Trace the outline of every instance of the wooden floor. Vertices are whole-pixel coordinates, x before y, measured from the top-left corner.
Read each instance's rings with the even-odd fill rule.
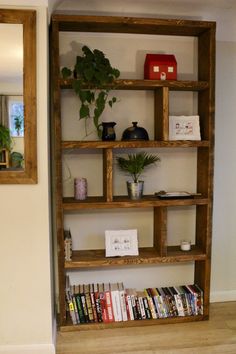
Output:
[[[227,302],[225,303],[217,303],[211,304],[210,311],[210,321],[205,321],[181,324],[161,325],[132,328],[108,329],[93,331],[95,330],[76,332],[70,332],[58,333],[57,342],[57,354],[135,354],[229,354],[236,354],[236,302]]]

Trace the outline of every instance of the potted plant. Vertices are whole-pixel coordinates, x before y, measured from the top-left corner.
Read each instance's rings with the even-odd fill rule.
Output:
[[[14,127],[17,133],[17,136],[20,136],[23,131],[23,127],[24,119],[23,115],[19,113],[19,114],[13,116],[14,118]]]
[[[8,159],[7,157],[12,147],[12,141],[10,133],[10,130],[6,127],[0,124],[0,162],[5,163],[7,163]],[[4,151],[5,150],[7,151]]]
[[[0,152],[4,149],[10,151],[12,146],[12,139],[10,134],[10,130],[6,127],[0,124]]]
[[[138,199],[142,198],[144,181],[139,180],[139,179],[145,168],[161,160],[158,156],[152,154],[148,154],[144,152],[133,154],[128,154],[128,158],[117,157],[118,167],[132,177],[132,181],[127,181],[128,196],[132,199]]]
[[[117,101],[116,97],[109,98],[109,91],[112,89],[108,87],[120,76],[120,71],[117,69],[112,67],[109,60],[105,56],[103,52],[97,49],[92,51],[86,46],[82,46],[83,56],[77,56],[76,63],[73,71],[65,66],[61,71],[63,78],[66,79],[72,76],[73,73],[75,79],[72,84],[73,89],[80,99],[81,103],[79,113],[80,119],[84,119],[85,123],[85,137],[90,134],[87,129],[87,121],[89,118],[93,118],[93,123],[97,132],[98,137],[101,138],[102,134],[102,124],[98,121],[103,112],[107,104],[111,107]]]
[[[23,168],[24,160],[24,159],[23,155],[19,152],[13,151],[11,154],[11,166],[15,168]]]

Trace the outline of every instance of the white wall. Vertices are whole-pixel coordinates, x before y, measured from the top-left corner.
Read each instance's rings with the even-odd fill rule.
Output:
[[[217,46],[216,61],[217,65],[216,84],[216,136],[215,159],[215,187],[212,259],[211,301],[236,300],[236,282],[234,271],[236,264],[234,253],[236,247],[235,230],[235,193],[234,183],[236,175],[236,166],[232,160],[236,146],[234,136],[235,116],[236,112],[235,101],[235,67],[234,63],[236,58],[236,28],[235,24],[236,4],[219,1],[183,1],[179,0],[173,1],[130,1],[90,1],[82,0],[78,3],[72,0],[59,2],[58,11],[70,11],[74,14],[76,10],[81,14],[97,14],[129,16],[167,17],[217,21]],[[93,273],[92,277],[107,279],[117,277],[127,276],[127,272],[121,272],[120,276],[115,271]],[[178,273],[179,278],[189,275],[190,269],[183,268]],[[131,272],[129,276],[131,283],[135,273]],[[83,273],[82,278],[86,282],[87,273]],[[72,193],[72,186],[66,189]],[[76,282],[75,272],[72,276]]]
[[[52,276],[51,272],[50,245],[51,232],[50,227],[49,176],[48,157],[49,148],[48,139],[48,46],[47,8],[44,1],[4,1],[0,0],[1,7],[11,8],[11,5],[22,5],[24,9],[29,7],[37,10],[37,116],[38,168],[38,183],[34,185],[0,185],[0,194],[1,198],[0,207],[1,222],[0,273],[1,284],[0,301],[0,353],[21,354],[54,354],[53,333]],[[37,3],[37,7],[33,6]]]

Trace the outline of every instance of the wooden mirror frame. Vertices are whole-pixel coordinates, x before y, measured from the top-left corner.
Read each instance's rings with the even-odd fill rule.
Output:
[[[0,170],[0,184],[33,184],[37,183],[37,141],[36,118],[36,11],[32,10],[0,9],[0,23],[13,24],[23,24],[23,89],[24,111],[24,168],[19,170]]]

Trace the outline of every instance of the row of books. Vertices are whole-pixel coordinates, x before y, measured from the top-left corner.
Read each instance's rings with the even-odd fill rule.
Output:
[[[142,291],[137,291],[132,288],[124,289],[123,283],[88,284],[72,285],[69,284],[69,280],[67,277],[66,294],[68,308],[71,318],[73,324],[78,324],[98,322],[102,322],[106,323],[133,320],[143,320],[182,316],[194,316],[203,314],[203,292],[197,284],[171,287],[147,288]]]

